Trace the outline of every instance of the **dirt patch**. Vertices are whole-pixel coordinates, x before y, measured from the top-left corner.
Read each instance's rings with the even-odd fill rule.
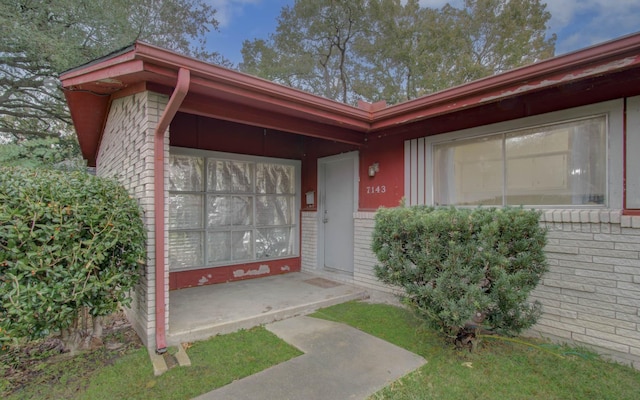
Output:
[[[71,367],[74,371],[74,379],[85,379],[101,368],[111,364],[124,355],[142,347],[142,343],[123,313],[117,313],[105,318],[104,323],[103,338],[92,346],[90,350],[85,350],[72,354],[64,352],[61,340],[53,337],[38,341],[28,342],[18,346],[12,346],[0,352],[0,398],[31,385],[52,385],[58,383],[60,379]]]

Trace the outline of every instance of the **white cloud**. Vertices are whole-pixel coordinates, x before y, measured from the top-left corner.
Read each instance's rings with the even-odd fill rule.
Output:
[[[585,47],[631,33],[640,30],[640,2],[635,0],[546,0],[547,10],[551,13],[552,17],[549,23],[551,33],[559,34],[555,53],[559,54]]]
[[[217,10],[216,15],[216,19],[219,23],[219,27],[222,28],[228,27],[234,17],[242,16],[244,6],[252,4],[259,4],[264,0],[207,0],[205,1]]]

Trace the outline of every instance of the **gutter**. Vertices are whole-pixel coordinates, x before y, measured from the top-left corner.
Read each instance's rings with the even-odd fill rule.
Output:
[[[189,89],[191,79],[189,70],[181,67],[178,72],[178,76],[176,86],[156,127],[154,134],[154,209],[155,231],[155,321],[156,353],[161,354],[166,352],[166,328],[165,324],[166,310],[165,281],[167,277],[165,273],[165,187],[164,182],[165,178],[164,169],[165,164],[164,151],[165,143],[164,134],[180,107]]]

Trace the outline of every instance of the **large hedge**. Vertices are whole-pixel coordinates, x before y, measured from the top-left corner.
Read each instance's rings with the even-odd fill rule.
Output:
[[[382,209],[377,213],[372,248],[380,263],[375,270],[377,277],[383,282],[404,288],[406,301],[435,328],[452,338],[459,338],[473,326],[509,335],[514,335],[533,325],[539,315],[541,305],[527,301],[530,292],[538,283],[547,266],[543,248],[546,242],[546,231],[539,226],[539,212],[519,208],[479,209],[467,209],[420,207],[402,207],[391,209]]]
[[[118,306],[129,302],[128,293],[137,281],[145,255],[145,233],[138,204],[126,191],[114,181],[98,178],[85,173],[2,167],[0,171],[0,340],[5,342],[16,337],[36,338],[55,332],[61,332],[72,327],[81,311],[87,310],[94,317],[106,315],[116,310]]]

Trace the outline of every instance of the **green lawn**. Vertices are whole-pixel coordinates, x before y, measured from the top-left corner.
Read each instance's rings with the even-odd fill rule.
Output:
[[[457,350],[446,344],[433,332],[427,329],[407,310],[387,305],[350,302],[318,311],[313,316],[339,322],[343,322],[423,356],[427,360],[427,364],[411,374],[373,395],[370,399],[414,399],[418,400],[439,399],[511,399],[588,399],[635,400],[640,398],[640,372],[629,367],[604,361],[586,350],[566,347],[529,339],[519,339],[523,344],[490,338],[484,339],[478,350],[472,354],[467,351]]]
[[[372,396],[371,399],[439,399],[596,399],[635,400],[640,398],[640,372],[628,367],[603,361],[588,351],[533,340],[517,339],[528,344],[485,338],[476,353],[456,350],[426,328],[407,310],[388,305],[351,302],[318,311],[312,316],[346,323],[425,357],[427,364]],[[187,351],[192,363],[192,367],[176,367],[159,377],[154,376],[146,349],[140,348],[122,351],[118,354],[103,349],[68,359],[55,358],[33,364],[33,368],[43,371],[20,390],[6,399],[188,399],[302,354],[263,328],[259,327],[194,343]]]
[[[39,382],[34,382],[23,389],[6,398],[9,399],[76,399],[99,400],[128,399],[189,399],[299,355],[300,351],[290,346],[262,327],[225,335],[217,336],[205,341],[195,343],[187,351],[192,363],[191,367],[175,367],[159,377],[154,376],[146,348],[140,348],[115,360],[112,365],[108,365],[87,373],[86,369],[91,369],[91,362],[105,362],[104,352],[90,353],[61,362],[43,363],[40,368],[48,369]]]

